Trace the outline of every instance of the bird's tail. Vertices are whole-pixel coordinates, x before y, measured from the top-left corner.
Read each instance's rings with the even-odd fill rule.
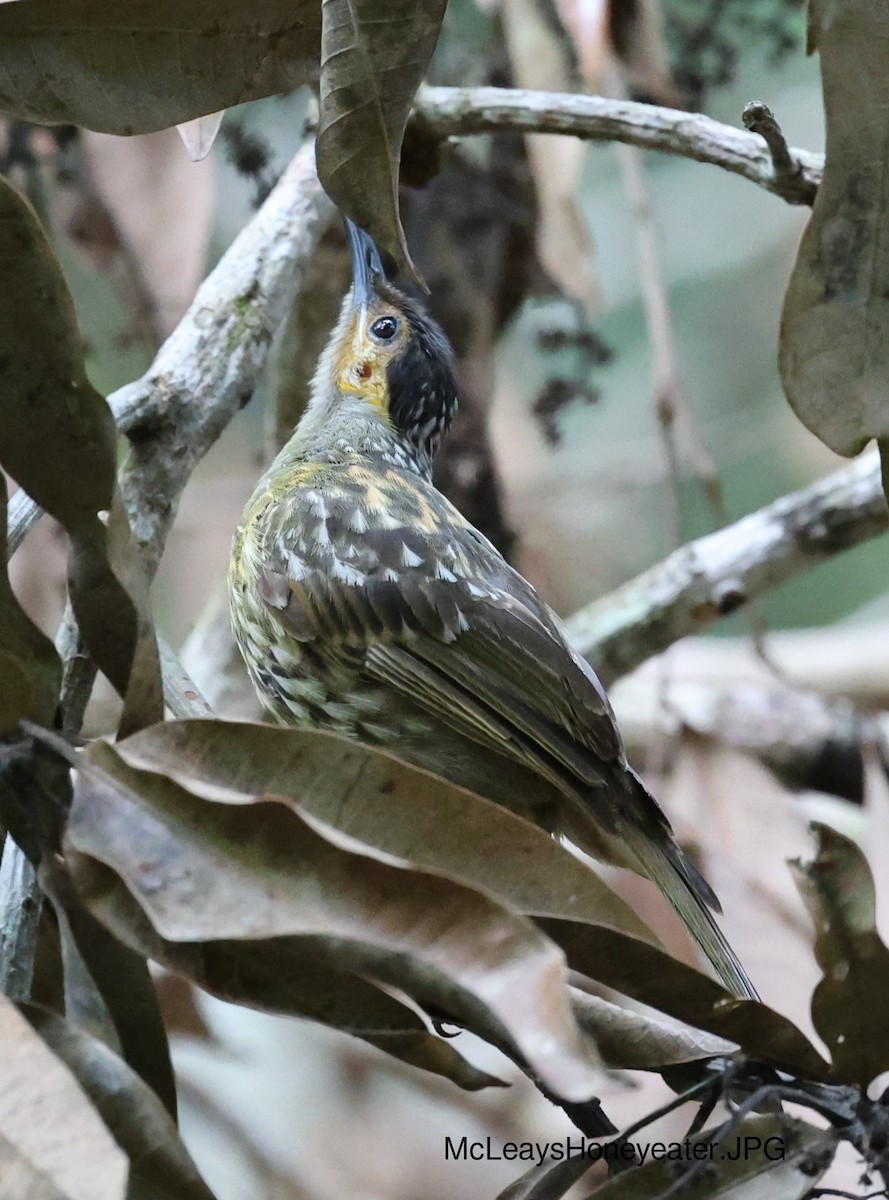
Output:
[[[619,827],[605,835],[601,823],[591,828],[589,803],[581,805],[581,812],[565,813],[564,832],[595,857],[632,868],[656,885],[677,913],[688,931],[708,959],[721,983],[739,998],[759,1000],[759,996],[740,961],[713,916],[713,911],[721,913],[721,906],[711,887],[676,842],[666,816],[633,770],[627,767],[614,783],[621,793],[614,808]]]
[[[637,869],[661,890],[707,958],[722,984],[740,998],[759,1000],[759,996],[739,959],[714,918],[711,908],[721,912],[717,899],[703,877],[672,839],[667,845],[657,846],[639,830],[637,836],[630,836],[628,849],[639,864]]]

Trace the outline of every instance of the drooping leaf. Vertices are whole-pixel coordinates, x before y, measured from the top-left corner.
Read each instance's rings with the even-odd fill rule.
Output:
[[[51,724],[57,702],[61,677],[60,662],[52,643],[26,616],[11,589],[7,572],[7,519],[6,512],[7,494],[5,478],[0,474],[0,613],[0,732],[12,728],[25,716],[45,726]]]
[[[323,0],[320,119],[316,147],[319,179],[337,206],[376,239],[398,262],[413,271],[399,215],[398,191],[401,145],[412,102],[435,48],[447,0]]]
[[[0,994],[0,1043],[3,1061],[3,1085],[0,1089],[0,1162],[4,1196],[29,1195],[5,1190],[6,1179],[16,1174],[27,1182],[40,1181],[36,1196],[40,1200],[124,1200],[127,1182],[127,1160],[66,1064],[46,1045],[10,1000]]]
[[[74,1076],[121,1149],[130,1161],[128,1200],[214,1200],[213,1194],[204,1182],[180,1138],[173,1120],[153,1091],[101,1041],[75,1029],[58,1015],[34,1005],[22,1004],[19,1009],[31,1028]]]
[[[292,799],[300,808],[368,846],[495,894],[528,916],[557,917],[602,924],[656,944],[654,935],[588,865],[582,862],[539,828],[483,799],[389,756],[331,735],[250,723],[191,720],[159,724],[119,743],[116,750],[131,767],[167,774],[194,794],[208,799],[242,803],[267,793]]]
[[[93,860],[77,859],[76,878],[94,913],[123,944],[189,979],[221,999],[276,1013],[309,1019],[356,1036],[400,1060],[449,1079],[466,1090],[502,1085],[502,1081],[467,1064],[452,1044],[430,1034],[418,1013],[368,980],[318,960],[304,939],[277,938],[252,940],[182,943],[162,938],[120,878],[112,870]]]
[[[57,918],[62,952],[66,1018],[81,1032],[98,1037],[127,1063],[151,1089],[175,1120],[177,1112],[177,1098],[169,1047],[158,1000],[146,960],[149,955],[137,953],[115,937],[83,907],[64,872],[53,859],[43,861],[39,877],[42,888],[52,901]]]
[[[812,827],[818,841],[816,858],[810,863],[793,863],[799,886],[816,926],[815,954],[824,974],[812,997],[812,1017],[816,1030],[831,1050],[834,1078],[864,1087],[877,1075],[889,1068],[889,1025],[886,1002],[889,991],[889,951],[877,932],[874,881],[865,857],[855,844],[828,826],[817,823]]]
[[[690,1026],[736,1043],[753,1057],[808,1078],[824,1079],[830,1068],[810,1042],[790,1020],[760,1002],[736,998],[713,979],[674,959],[663,950],[604,927],[544,919],[539,925],[565,950],[570,968]]]
[[[125,710],[124,728],[131,730],[163,716],[160,674],[147,609],[145,588],[137,586],[139,571],[125,517],[116,494],[116,429],[110,409],[87,379],[73,304],[55,255],[29,203],[4,180],[0,179],[0,275],[4,287],[0,316],[0,362],[3,368],[4,390],[0,414],[0,462],[38,504],[59,520],[70,536],[69,591],[81,631],[95,662],[125,697],[134,665],[133,694]]]
[[[810,7],[810,38],[820,53],[826,123],[826,157],[824,173],[786,294],[781,328],[780,365],[782,382],[791,406],[805,425],[838,454],[854,455],[872,438],[889,438],[889,396],[885,382],[889,373],[889,177],[883,168],[889,137],[885,116],[889,98],[889,80],[883,53],[889,30],[889,10],[868,0],[819,0]]]
[[[25,3],[0,4],[0,108],[35,122],[74,124],[109,133],[130,134],[163,129],[239,103],[287,91],[317,76],[321,27],[320,0],[259,0],[247,5],[230,0],[152,0],[110,7],[102,0],[29,0]]]
[[[707,1132],[692,1140],[690,1149],[644,1163],[613,1178],[594,1193],[597,1200],[654,1200],[669,1193],[690,1200],[713,1200],[717,1197],[729,1197],[733,1200],[800,1200],[810,1192],[832,1161],[837,1141],[835,1131],[821,1129],[785,1114],[747,1117],[722,1141],[711,1147]],[[696,1146],[702,1147],[700,1160],[695,1160]],[[682,1147],[682,1142],[665,1144]],[[680,1169],[687,1178],[679,1178]]]
[[[637,1070],[658,1070],[668,1066],[704,1060],[733,1053],[737,1048],[735,1043],[677,1022],[670,1022],[620,1006],[598,996],[572,989],[573,1006],[580,1025],[593,1037],[603,1061],[614,1069]]]
[[[595,1083],[593,1047],[579,1031],[570,1008],[563,955],[528,919],[485,895],[443,877],[392,864],[388,856],[377,858],[333,829],[270,797],[244,807],[202,801],[162,776],[133,771],[106,744],[94,743],[80,772],[66,838],[67,855],[76,881],[82,856],[103,862],[119,874],[162,936],[172,941],[203,942],[300,937],[321,961],[395,985],[443,1016],[464,1023],[523,1058],[555,1093],[569,1099],[589,1098]]]

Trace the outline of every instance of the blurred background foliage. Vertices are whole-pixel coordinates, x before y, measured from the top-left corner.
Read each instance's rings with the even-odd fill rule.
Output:
[[[635,223],[615,147],[598,143],[584,147],[576,196],[594,242],[600,310],[592,315],[539,276],[496,341],[490,385],[490,440],[515,559],[555,608],[567,615],[668,553],[718,523],[682,432],[674,490],[656,418]],[[167,975],[161,983],[183,1090],[183,1132],[211,1186],[226,1200],[281,1197],[481,1198],[492,1196],[516,1174],[514,1163],[444,1163],[444,1136],[514,1140],[577,1136],[569,1121],[525,1083],[469,1095],[326,1029],[224,1006]],[[48,218],[78,308],[92,380],[105,393],[138,376],[187,306],[201,278],[244,224],[296,147],[313,102],[300,92],[229,111],[208,159],[191,164],[175,131],[128,140],[38,132],[13,164]],[[784,402],[775,362],[781,300],[807,213],[713,167],[649,153],[644,161],[673,326],[677,380],[718,469],[727,517],[732,520],[829,471],[840,462],[801,426]],[[817,61],[804,55],[805,9],[793,0],[664,0],[660,7],[675,95],[670,98],[737,126],[744,103],[762,97],[776,113],[791,145],[822,149],[823,123]],[[154,588],[158,628],[178,647],[222,579],[235,524],[268,452],[275,370],[194,473]],[[719,818],[722,841],[747,853],[770,828],[759,877],[782,879],[786,854],[807,851],[803,823],[773,778],[734,752],[700,748],[682,760],[661,794],[683,830],[699,830],[713,780],[732,778],[750,805]],[[763,947],[759,898],[720,877],[713,879],[736,923],[728,929],[745,960],[757,945],[764,993],[807,1027],[807,997],[817,978],[789,881],[776,883],[769,914],[782,910],[785,932]],[[865,609],[879,612],[886,587],[883,544],[869,541],[768,596],[761,606],[770,629],[827,625]],[[481,83],[507,72],[497,5],[451,0],[432,75],[437,83]],[[55,591],[34,590],[28,563],[53,561],[53,535],[46,522],[15,560],[18,589],[49,631],[60,615],[63,591],[61,552]],[[602,1104],[619,1125],[653,1108],[671,1094],[659,1078],[603,1074]],[[617,50],[638,45],[631,31],[649,5],[613,0],[609,34]],[[496,1052],[463,1034],[461,1052],[496,1074],[505,1068]],[[651,71],[628,55],[626,76],[629,93],[650,100]],[[541,0],[541,16],[577,71],[554,7]],[[455,151],[470,163],[492,153],[489,142],[472,138]],[[523,202],[520,190],[467,196],[467,204]],[[712,636],[749,632],[745,617],[723,621]],[[651,1137],[680,1132],[686,1113],[653,1127]]]

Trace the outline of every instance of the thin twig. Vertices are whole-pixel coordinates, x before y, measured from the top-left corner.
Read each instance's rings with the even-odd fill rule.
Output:
[[[37,939],[42,907],[42,894],[38,885],[35,868],[12,838],[7,834],[0,864],[0,991],[13,999],[26,1001],[30,998],[36,952]]]
[[[214,717],[214,712],[187,671],[164,638],[158,636],[157,641],[163,680],[165,702],[176,718],[182,719]]]
[[[793,186],[799,178],[802,169],[799,161],[794,158],[781,129],[772,111],[761,100],[747,103],[742,113],[742,120],[745,128],[763,138],[771,155],[776,183],[783,187]]]
[[[425,87],[417,94],[416,112],[429,133],[440,138],[507,131],[557,133],[598,141],[618,141],[718,166],[747,179],[793,204],[811,205],[823,172],[823,155],[793,148],[790,153],[799,173],[778,177],[770,153],[759,136],[698,114],[630,101],[587,95],[523,91],[519,89]]]

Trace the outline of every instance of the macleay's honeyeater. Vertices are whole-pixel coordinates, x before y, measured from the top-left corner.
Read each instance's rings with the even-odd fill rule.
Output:
[[[609,700],[591,667],[569,644],[560,622],[528,583],[431,483],[432,461],[458,407],[451,349],[443,334],[419,304],[387,284],[376,247],[366,234],[350,225],[354,280],[313,380],[310,401],[295,433],[257,485],[235,537],[230,574],[233,625],[240,648],[262,700],[285,724],[327,730],[386,749],[567,836],[594,857],[635,870],[661,888],[728,988],[742,996],[756,996],[747,975],[710,914],[719,905],[711,889],[677,844],[665,815],[627,763]]]

